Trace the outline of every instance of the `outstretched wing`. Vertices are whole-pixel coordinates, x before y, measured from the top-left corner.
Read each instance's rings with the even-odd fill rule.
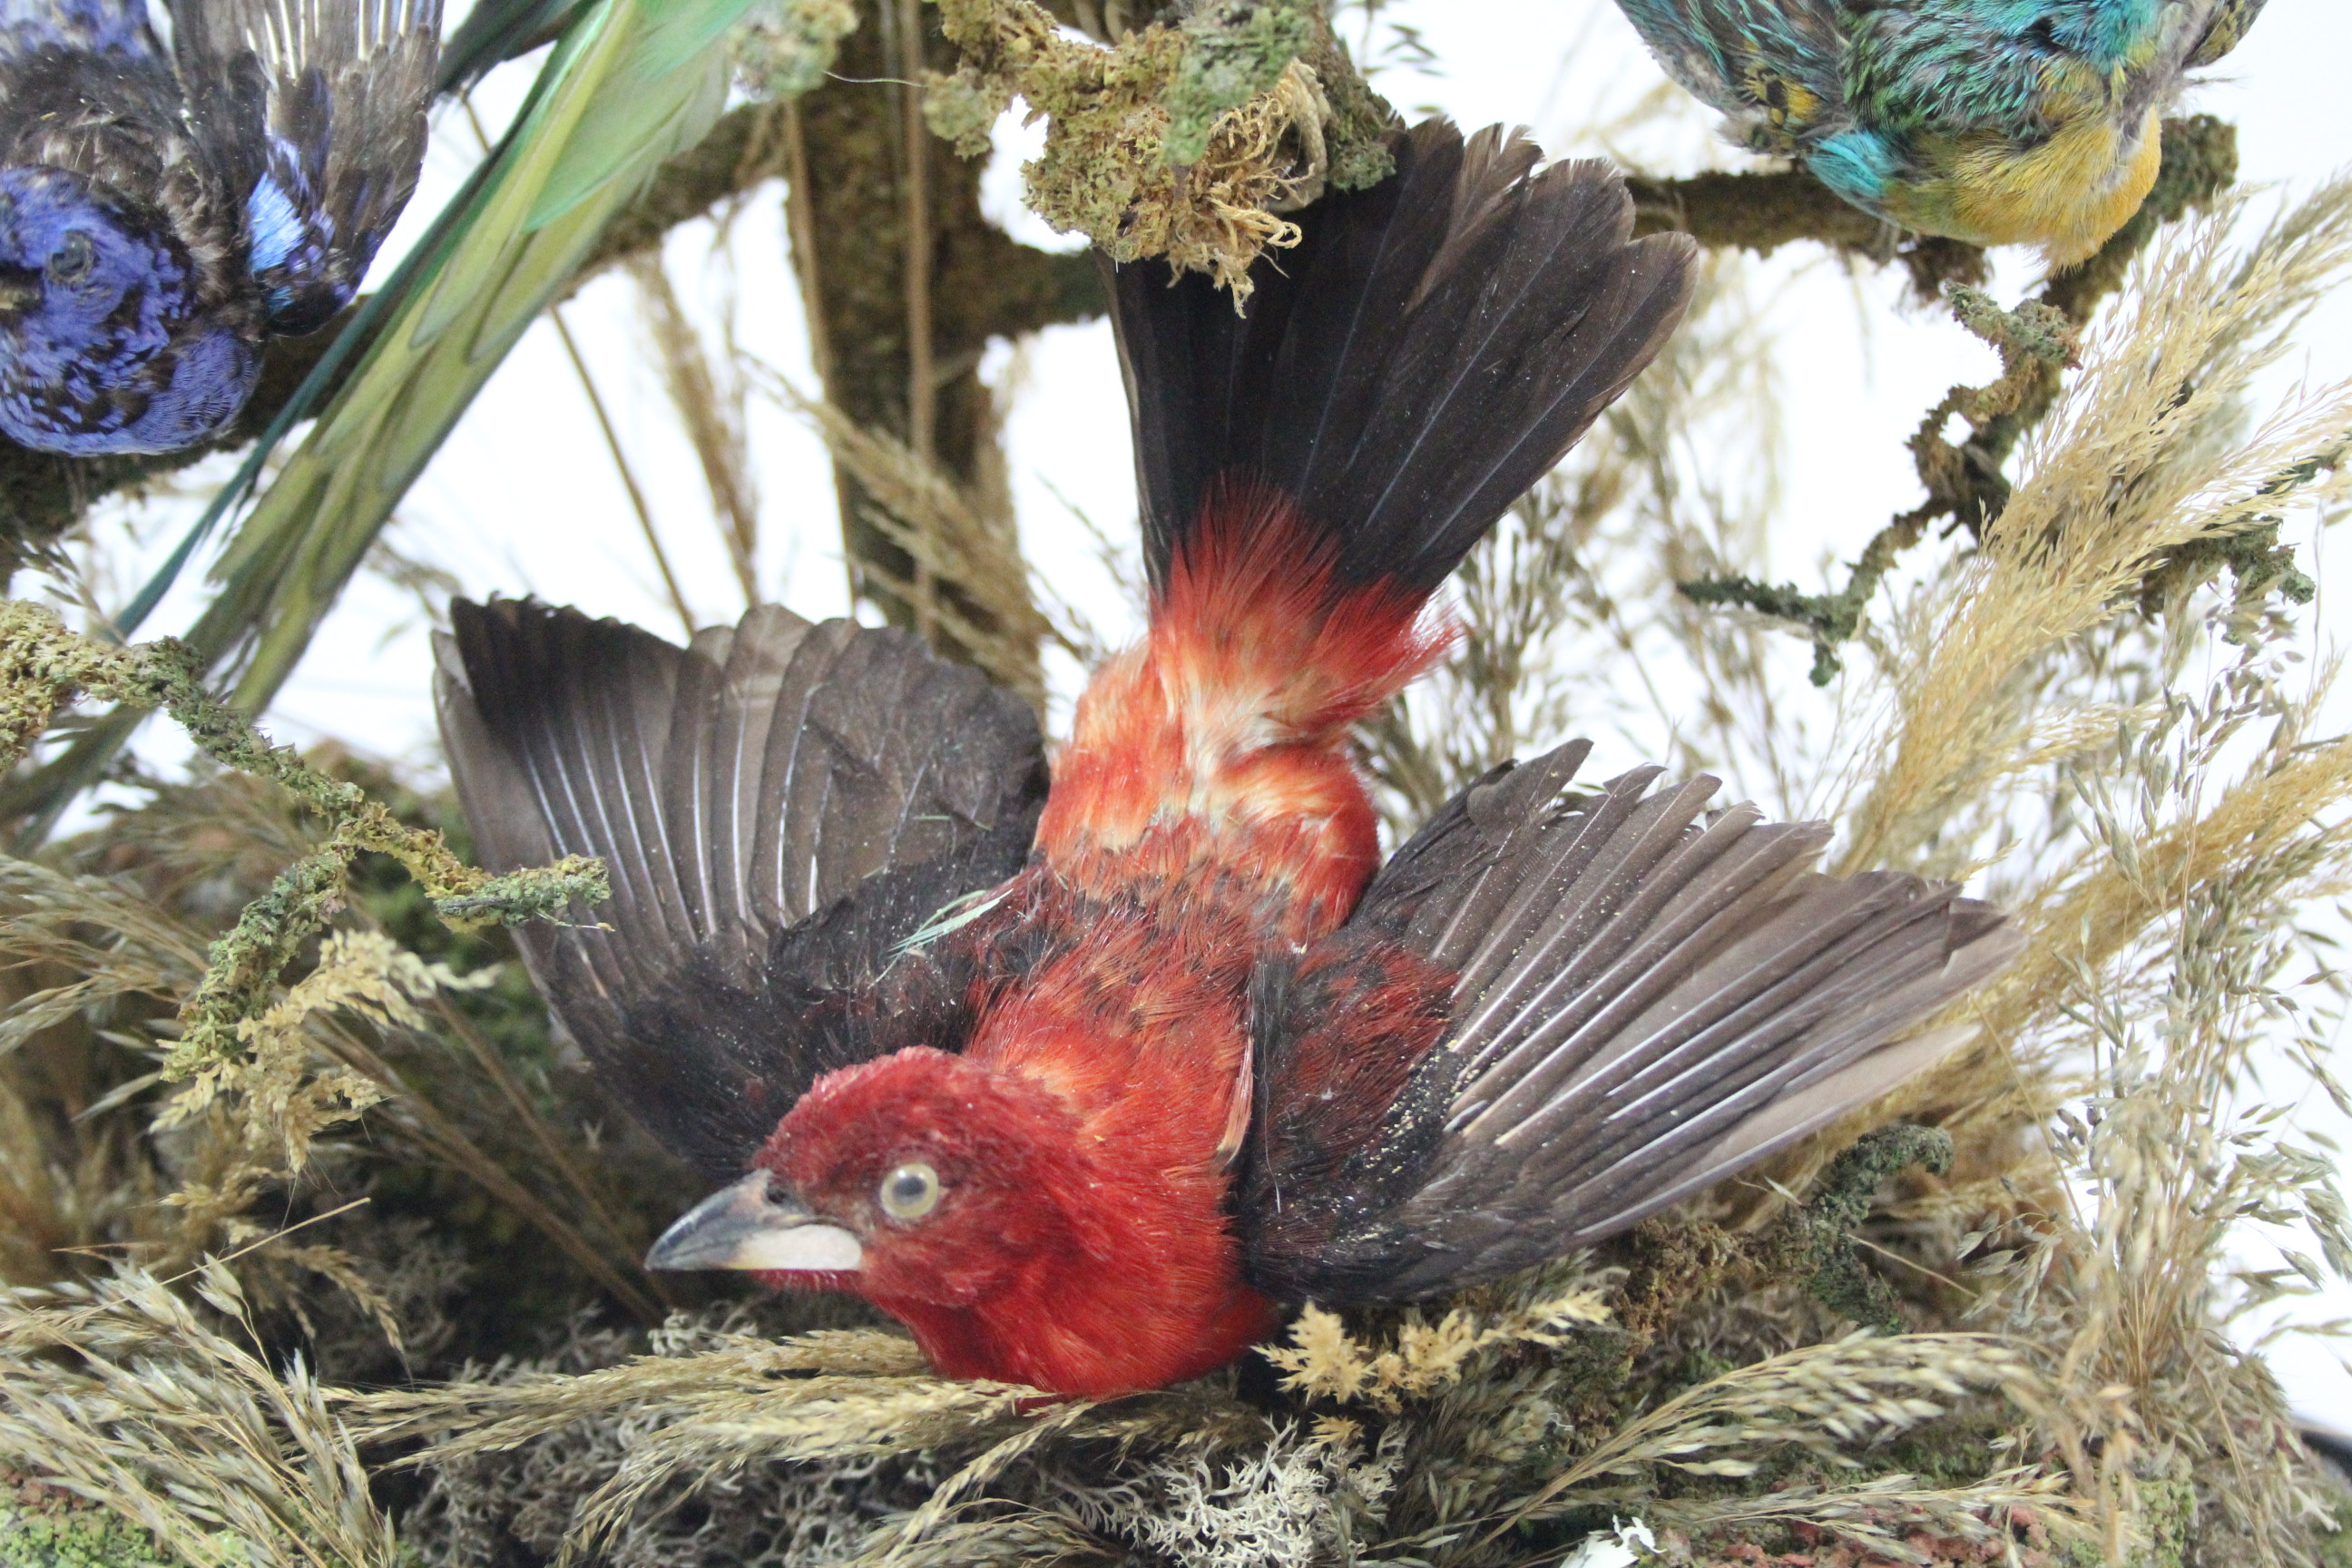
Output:
[[[1999,912],[1945,886],[1891,872],[1836,879],[1808,869],[1829,835],[1822,825],[1769,825],[1748,805],[1701,818],[1714,779],[1651,791],[1660,769],[1641,768],[1589,795],[1567,788],[1588,747],[1580,742],[1488,776],[1451,803],[1383,868],[1346,927],[1325,942],[1260,974],[1255,1019],[1259,1098],[1239,1203],[1254,1282],[1282,1296],[1331,1301],[1412,1300],[1529,1267],[1623,1229],[1878,1097],[1954,1044],[1948,1033],[1895,1041],[1895,1036],[2001,967],[2020,945]]]
[[[250,265],[272,331],[299,334],[322,325],[354,297],[370,261],[413,193],[426,139],[425,115],[437,57],[441,0],[171,0],[175,50],[192,126],[245,205]]]
[[[622,1101],[664,1142],[715,1175],[733,1175],[816,1076],[906,1044],[951,1045],[964,987],[938,947],[892,959],[902,941],[958,898],[1004,880],[1024,864],[1046,785],[1041,740],[1029,709],[970,668],[939,659],[908,635],[835,620],[814,625],[773,605],[752,610],[736,628],[704,631],[684,650],[635,627],[527,601],[453,605],[453,633],[439,639],[438,708],[450,763],[484,863],[499,870],[578,853],[604,858],[614,897],[572,927],[524,926],[517,933],[540,989]]]

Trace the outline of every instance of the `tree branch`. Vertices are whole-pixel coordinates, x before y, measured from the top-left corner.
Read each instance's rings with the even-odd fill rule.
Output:
[[[1841,668],[1837,647],[1859,630],[1865,608],[1886,574],[1933,522],[1946,520],[1976,534],[2005,507],[2012,487],[2004,467],[2023,437],[2053,406],[2079,331],[2102,300],[2121,286],[2130,264],[2165,223],[2175,222],[2234,183],[2237,171],[2236,128],[2212,116],[2165,121],[2161,173],[2140,209],[2087,262],[2050,278],[2038,299],[2006,312],[1956,275],[1938,285],[1963,325],[1995,347],[2003,359],[2002,377],[1984,388],[1954,387],[1924,418],[1910,442],[1927,500],[1886,524],[1851,566],[1845,588],[1819,595],[1738,575],[1704,578],[1679,584],[1685,595],[1702,605],[1735,605],[1794,624],[1814,645],[1813,683],[1825,686]],[[2238,575],[2241,605],[2274,590],[2294,599],[2309,585],[2272,528],[2225,548],[2207,542],[2150,562],[2142,601],[2154,606],[2189,577],[2226,564]],[[1810,237],[1838,243],[1827,220],[1821,234],[1805,235],[1794,216],[1779,229],[1758,223],[1743,229],[1727,199],[1710,186],[1708,196],[1660,195],[1651,210],[1720,225],[1721,241],[1766,249],[1789,238]],[[1962,416],[1969,433],[1957,444],[1942,434],[1951,415]],[[1698,181],[1807,178],[1794,175],[1717,175]],[[1801,197],[1790,195],[1790,213],[1805,211]],[[1915,262],[1915,285],[1927,279]],[[1983,252],[1963,246],[1980,264]]]

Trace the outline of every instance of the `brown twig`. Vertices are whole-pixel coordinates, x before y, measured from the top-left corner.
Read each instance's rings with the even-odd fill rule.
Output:
[[[589,403],[685,635],[690,638],[697,629],[695,618],[685,599],[656,529],[645,495],[635,476],[596,384],[559,309],[550,309],[549,315]]]

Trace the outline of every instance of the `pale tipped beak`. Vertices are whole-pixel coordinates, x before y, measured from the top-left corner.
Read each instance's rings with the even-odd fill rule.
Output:
[[[9,314],[39,303],[43,291],[38,273],[0,265],[0,314]]]
[[[709,1197],[675,1222],[656,1242],[646,1258],[646,1267],[656,1270],[737,1269],[765,1271],[856,1271],[862,1267],[862,1246],[854,1233],[820,1218],[764,1171],[756,1171]]]

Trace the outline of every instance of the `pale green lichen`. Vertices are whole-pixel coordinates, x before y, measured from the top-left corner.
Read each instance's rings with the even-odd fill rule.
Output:
[[[59,1488],[0,1476],[0,1568],[176,1568],[172,1559],[159,1551],[150,1536],[112,1511],[83,1502]]]
[[[2137,1482],[2132,1536],[2120,1557],[2092,1538],[2059,1542],[2055,1559],[2063,1568],[2183,1568],[2192,1560],[2199,1514],[2198,1490],[2192,1482],[2144,1478]],[[2324,1548],[2318,1560],[2326,1561]]]
[[[749,90],[774,101],[794,100],[819,86],[833,65],[840,40],[856,28],[858,14],[849,0],[773,0],[754,9],[739,36],[734,51],[740,78]]]
[[[2352,1487],[2347,1487],[2345,1474],[2325,1459],[2314,1468],[2328,1518],[2315,1524],[2313,1556],[2316,1568],[2352,1568]]]
[[[974,73],[961,70],[953,75],[933,74],[927,86],[922,108],[926,122],[932,134],[950,142],[963,157],[983,157],[991,148],[992,128],[1009,106],[1009,101]]]
[[[207,972],[181,1011],[182,1036],[163,1068],[167,1078],[179,1079],[240,1052],[239,1027],[265,1006],[279,975],[340,905],[349,866],[362,851],[378,851],[399,860],[452,925],[469,927],[557,917],[574,903],[599,903],[611,895],[602,863],[580,858],[495,878],[457,859],[436,831],[408,827],[353,784],[331,778],[305,763],[291,748],[277,746],[204,688],[201,659],[174,638],[128,647],[78,636],[39,605],[0,601],[0,768],[11,763],[40,735],[57,709],[82,691],[123,704],[163,708],[208,756],[227,766],[272,780],[334,826],[324,845],[289,866],[211,949]]]
[[[1171,164],[1191,165],[1206,157],[1214,123],[1226,113],[1275,89],[1286,68],[1308,48],[1314,33],[1312,11],[1305,0],[1211,0],[1184,19],[1180,27],[1185,46],[1162,100],[1171,120],[1165,141],[1165,157]]]

